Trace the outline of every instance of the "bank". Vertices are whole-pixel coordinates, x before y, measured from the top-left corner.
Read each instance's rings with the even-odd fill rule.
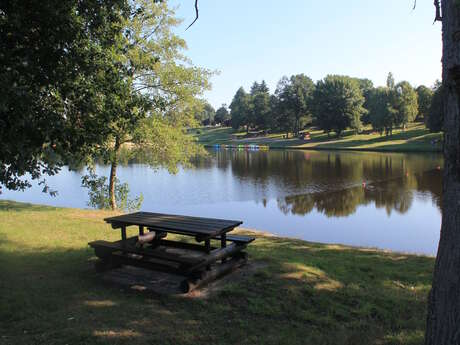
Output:
[[[306,130],[301,133],[304,135],[308,132],[311,137],[307,140],[291,137],[287,139],[285,133],[258,134],[235,131],[232,128],[212,127],[201,128],[192,130],[191,133],[196,136],[198,142],[207,147],[214,147],[217,145],[229,145],[233,146],[256,145],[268,146],[271,149],[297,149],[320,150],[345,150],[391,152],[442,152],[442,133],[430,133],[422,123],[411,123],[407,129],[395,129],[392,136],[382,136],[378,133],[372,132],[371,127],[366,127],[361,134],[355,134],[352,130],[345,131],[340,138],[335,137],[334,134],[328,135],[317,129]]]
[[[94,256],[87,243],[97,239],[115,240],[120,236],[103,222],[103,218],[114,213],[106,211],[56,208],[0,200],[0,344],[7,344],[172,344],[333,344],[422,344],[425,323],[426,299],[430,285],[434,258],[343,246],[322,244],[271,236],[263,233],[254,233],[257,239],[248,249],[251,261],[258,269],[206,296],[185,297],[147,295],[101,284],[92,267]]]

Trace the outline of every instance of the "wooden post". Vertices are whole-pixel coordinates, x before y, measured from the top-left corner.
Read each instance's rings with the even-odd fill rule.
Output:
[[[123,242],[124,245],[126,243],[124,243],[126,240],[126,226],[121,226],[121,238]]]
[[[226,235],[225,233],[221,235],[221,247],[224,248],[226,247]]]
[[[206,271],[202,272],[199,276],[185,279],[181,284],[182,291],[185,293],[189,292],[214,280],[230,272],[234,269],[243,265],[247,262],[247,253],[240,252],[225,263],[215,267],[210,271]]]
[[[121,227],[121,235],[122,243],[122,247],[126,247],[126,238],[127,240],[126,233],[126,226],[124,225],[122,226]],[[123,253],[125,253],[124,251]]]
[[[211,264],[225,257],[232,257],[239,252],[240,252],[246,248],[246,244],[239,244],[233,243],[225,248],[214,249],[211,253],[203,257],[205,259],[196,265],[189,268],[187,274],[190,274],[196,271],[198,271],[205,267],[207,268],[211,266]]]
[[[226,246],[226,233],[225,233],[221,235],[221,248],[225,248]],[[221,261],[221,263],[223,263],[227,260],[226,259],[224,256]]]
[[[205,245],[206,253],[209,255],[211,251],[211,247],[210,240],[209,238],[205,240]],[[211,269],[211,265],[210,264],[206,266],[206,270],[210,270]]]

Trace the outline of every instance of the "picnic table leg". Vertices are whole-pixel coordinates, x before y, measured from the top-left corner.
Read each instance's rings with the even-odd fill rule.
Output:
[[[205,240],[205,245],[206,253],[209,254],[210,254],[211,250],[211,242],[209,238]],[[210,270],[211,269],[211,265],[207,265],[206,268],[206,270]]]
[[[126,233],[126,226],[122,226],[121,228],[121,232],[122,246],[125,247],[126,245],[126,238],[127,240]]]
[[[222,234],[221,237],[221,248],[225,248],[226,246],[226,234]],[[225,256],[223,259],[222,257],[221,263],[224,263],[226,260]]]

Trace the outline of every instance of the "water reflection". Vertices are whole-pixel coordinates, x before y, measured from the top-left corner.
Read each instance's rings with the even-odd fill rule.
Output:
[[[243,181],[248,181],[255,186],[263,187],[268,186],[272,189],[278,185],[283,195],[277,197],[278,208],[285,214],[305,215],[315,209],[329,217],[346,217],[356,212],[358,206],[372,203],[378,208],[384,208],[389,216],[393,210],[404,215],[410,208],[415,194],[421,199],[431,199],[440,209],[441,197],[441,170],[442,158],[436,154],[388,154],[365,152],[272,151],[268,153],[264,152],[218,150],[215,154],[215,160],[201,160],[194,163],[198,169],[209,169],[214,164],[220,170],[230,169],[233,175]],[[266,205],[266,200],[262,202]]]
[[[389,216],[393,210],[403,215],[409,210],[412,204],[414,196],[417,192],[421,199],[431,199],[440,209],[441,197],[441,173],[438,169],[425,172],[392,179],[387,181],[380,181],[372,183],[365,183],[361,186],[346,188],[336,191],[330,191],[288,196],[277,199],[278,206],[284,214],[289,214],[305,215],[315,209],[329,217],[345,217],[355,213],[359,205],[366,205],[370,203],[374,204],[376,208],[384,208]]]

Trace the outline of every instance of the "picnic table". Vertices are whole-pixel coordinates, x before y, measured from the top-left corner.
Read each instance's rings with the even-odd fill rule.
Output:
[[[182,284],[184,293],[215,279],[222,275],[243,264],[247,261],[247,253],[242,251],[255,237],[228,234],[236,227],[242,224],[242,221],[187,216],[145,212],[138,212],[103,219],[115,229],[120,230],[121,237],[119,241],[112,242],[100,240],[88,243],[95,251],[96,256],[100,259],[95,267],[100,270],[104,270],[126,265],[135,266],[183,275],[184,279]],[[127,238],[127,229],[130,225],[138,227],[138,235]],[[166,238],[169,233],[178,234],[175,239],[170,240]],[[149,242],[142,242],[147,238]]]

